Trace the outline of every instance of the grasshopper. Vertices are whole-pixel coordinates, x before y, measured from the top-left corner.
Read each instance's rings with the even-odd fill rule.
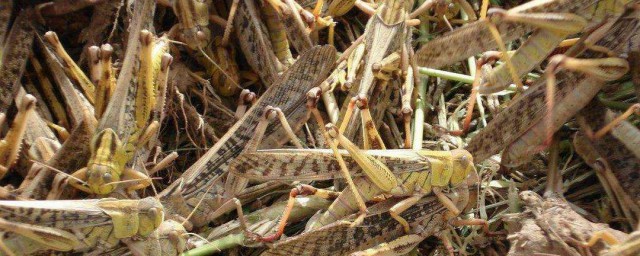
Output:
[[[208,9],[210,4],[210,0],[199,1],[197,0],[172,0],[171,6],[179,21],[176,28],[171,29],[177,29],[179,34],[177,37],[182,39],[190,49],[204,49],[209,45],[211,38],[211,33],[208,28],[209,22],[209,15]]]
[[[272,105],[281,107],[286,116],[296,122],[296,129],[307,119],[308,115],[303,107],[305,100],[303,95],[308,90],[326,78],[334,62],[336,53],[334,48],[329,46],[315,47],[301,55],[295,63],[283,74],[279,80],[270,87],[226,134],[172,184],[166,189],[160,193],[163,203],[171,213],[185,217],[190,215],[192,209],[197,208],[190,221],[196,226],[203,226],[216,217],[212,212],[218,208],[213,196],[217,194],[212,188],[226,172],[230,161],[240,153],[253,134],[253,129],[260,118],[259,112],[268,105]],[[276,127],[270,127],[267,131],[268,143],[277,144],[283,143]],[[198,202],[205,196],[202,203]]]
[[[347,103],[343,104],[344,113],[340,129],[350,141],[358,139],[356,132],[360,129],[361,124],[349,125],[354,122],[360,112],[359,108],[366,107],[365,101],[372,105],[372,116],[362,115],[363,139],[365,147],[370,143],[379,148],[385,148],[376,129],[382,123],[372,121],[382,119],[392,88],[388,83],[393,82],[396,75],[401,77],[403,98],[401,111],[404,121],[405,135],[405,148],[411,148],[410,127],[410,122],[413,110],[410,101],[414,85],[417,79],[417,69],[413,55],[413,48],[411,44],[412,27],[420,23],[414,18],[431,7],[431,1],[427,1],[412,13],[408,12],[413,5],[413,1],[401,1],[387,0],[382,3],[369,20],[362,38],[352,44],[352,51],[345,60],[347,68],[345,86],[350,89],[350,98]],[[323,93],[330,89],[327,87],[320,87]],[[362,60],[363,65],[359,65]],[[353,108],[358,105],[358,109]],[[371,141],[377,141],[375,144]]]
[[[350,221],[356,219],[358,215],[352,215],[334,223],[304,233],[273,244],[269,250],[265,251],[262,255],[366,255],[402,255],[408,253],[424,239],[433,235],[439,235],[448,226],[447,220],[456,216],[449,216],[446,208],[433,195],[422,199],[402,213],[401,216],[411,222],[412,234],[405,234],[402,225],[395,221],[390,209],[398,200],[388,199],[369,208],[369,212],[360,225],[352,226]],[[467,206],[469,196],[467,187],[459,187],[447,195],[456,198],[456,205],[461,209]],[[441,236],[445,245],[450,243],[445,237]],[[451,223],[457,225],[462,224],[455,221]],[[391,241],[387,243],[380,243],[380,241]],[[470,223],[474,221],[460,221]],[[366,249],[374,246],[378,247]]]
[[[507,62],[513,63],[512,67],[501,65],[489,74],[483,77],[478,89],[480,93],[490,93],[500,91],[512,80],[517,83],[520,77],[527,73],[540,63],[561,41],[571,34],[591,29],[608,17],[614,18],[620,15],[624,9],[624,5],[634,1],[622,0],[587,0],[581,1],[549,0],[536,0],[515,7],[507,11],[499,9],[492,9],[491,16],[470,24],[429,42],[424,45],[416,52],[418,65],[436,68],[451,64],[494,47],[494,37],[487,25],[496,26],[504,40],[512,40],[532,31],[534,32],[525,43],[516,51],[512,57],[508,57]],[[468,40],[471,34],[476,40]],[[460,45],[465,47],[450,47]]]
[[[382,194],[391,194],[395,196],[411,196],[390,209],[391,215],[409,231],[409,224],[399,214],[414,204],[422,197],[432,192],[437,196],[441,203],[455,215],[460,213],[453,202],[443,194],[442,190],[448,186],[456,187],[464,181],[474,169],[472,156],[465,150],[442,151],[388,150],[376,150],[362,151],[338,131],[337,127],[328,124],[327,140],[335,140],[347,150],[348,154],[338,151],[336,146],[331,142],[332,151],[323,150],[269,151],[271,150],[252,152],[246,149],[230,166],[231,172],[247,179],[267,179],[271,177],[278,179],[307,180],[319,178],[318,172],[340,170],[349,183],[349,187],[345,189],[324,214],[312,225],[311,229],[330,224],[360,208],[361,218],[356,219],[355,224],[363,219],[367,207],[362,203]],[[304,185],[292,190],[289,201],[301,194],[314,194],[326,196],[327,191],[317,189]],[[286,224],[287,217],[291,210],[290,206],[286,209],[277,233],[266,237],[257,237],[263,241],[273,241],[281,235]],[[271,109],[267,109],[263,118],[256,129],[255,139],[259,140],[271,115]],[[308,103],[318,123],[323,124],[322,119],[312,103]],[[349,166],[356,166],[362,169],[361,173],[349,174]],[[363,173],[367,176],[351,181],[349,177]],[[406,171],[405,173],[394,173],[392,169]],[[335,177],[337,174],[333,174],[325,177]]]
[[[120,200],[109,198],[90,200],[4,201],[0,201],[0,228],[5,233],[16,234],[12,237],[5,238],[0,248],[6,255],[15,255],[14,251],[23,254],[30,254],[43,250],[70,251],[81,251],[94,250],[98,245],[110,248],[118,244],[119,240],[132,237],[146,237],[153,233],[156,228],[160,226],[164,219],[163,207],[158,200],[152,197],[138,200]]]
[[[360,70],[359,86],[353,87],[353,91],[357,90],[357,93],[350,93],[352,97],[356,96],[363,101],[368,101],[373,107],[373,114],[371,119],[364,115],[362,117],[362,125],[369,131],[364,133],[363,140],[366,144],[370,140],[379,140],[379,134],[368,127],[378,127],[379,122],[373,126],[367,123],[374,124],[373,120],[379,120],[385,107],[384,103],[388,97],[389,89],[383,86],[389,79],[389,73],[400,68],[401,75],[405,81],[408,88],[405,88],[404,93],[411,95],[414,79],[413,75],[416,71],[410,63],[412,58],[410,54],[411,44],[411,26],[416,24],[408,18],[412,16],[406,12],[413,5],[413,1],[406,2],[389,0],[383,3],[369,20],[365,29],[362,43],[358,43],[347,63],[347,79],[345,84],[348,88],[356,82],[357,65],[363,59],[363,64]],[[341,129],[347,138],[356,140],[356,132],[360,127],[360,123],[355,121],[360,109],[354,109],[355,98],[351,98],[351,102],[342,106],[348,106],[344,114]],[[354,121],[356,125],[346,126]],[[373,137],[366,136],[373,133]],[[379,81],[378,86],[375,81]],[[384,148],[381,144],[379,148]]]
[[[212,44],[211,32],[208,28],[209,22],[209,7],[212,1],[186,0],[172,0],[171,6],[180,22],[168,33],[175,34],[175,37],[185,42],[190,49],[195,51],[196,58],[206,69],[208,74],[210,74],[219,92],[224,96],[228,96],[235,95],[239,90],[239,69],[237,64],[234,59],[235,55],[234,48],[228,45],[228,36],[231,26],[227,23],[224,38],[216,38]]]
[[[119,181],[121,176],[125,179],[144,179],[140,184],[129,186],[129,191],[144,188],[150,184],[147,176],[132,169],[126,168],[126,164],[132,159],[135,151],[151,139],[158,128],[158,122],[149,122],[153,109],[161,102],[156,102],[156,89],[161,88],[166,89],[166,85],[159,85],[158,80],[163,79],[166,84],[166,74],[164,78],[158,74],[162,70],[167,70],[170,63],[170,56],[166,57],[167,44],[163,39],[155,40],[150,32],[143,30],[140,34],[141,48],[139,73],[137,79],[137,90],[131,94],[130,102],[121,102],[133,108],[135,104],[135,113],[123,113],[118,117],[109,115],[109,105],[119,109],[122,105],[116,105],[111,100],[91,142],[91,149],[92,155],[86,168],[76,171],[71,175],[81,180],[87,180],[88,187],[77,183],[75,179],[71,181],[71,185],[83,191],[90,193],[107,194],[115,189],[115,185],[110,183],[114,181]],[[123,82],[136,84],[136,78],[129,77],[130,81]],[[118,88],[130,89],[117,85],[114,97],[118,95]],[[126,79],[122,77],[118,79]]]
[[[520,97],[512,102],[510,106],[495,117],[488,126],[484,129],[471,140],[466,148],[476,157],[476,161],[481,161],[496,153],[502,148],[507,147],[503,153],[502,164],[506,166],[517,166],[529,160],[537,152],[543,149],[550,135],[589,102],[606,82],[618,78],[627,72],[628,66],[625,60],[613,57],[598,59],[601,54],[587,52],[579,55],[585,48],[577,43],[565,56],[580,56],[584,58],[597,58],[593,60],[587,60],[573,65],[575,59],[564,57],[556,57],[551,66],[545,73],[547,79],[542,79],[532,86]],[[613,24],[604,27],[602,33],[596,32],[601,38],[595,43],[596,47],[606,48],[617,55],[623,55],[631,46],[627,42],[633,42],[633,38],[637,37],[638,29],[636,14],[638,5],[631,5],[618,20],[612,20]],[[562,71],[554,74],[558,69],[559,62],[563,62],[568,66],[576,66],[577,71]],[[546,88],[556,88],[557,80],[557,93]]]
[[[155,5],[153,1],[136,2],[134,13],[134,20],[130,23],[129,32],[129,44],[126,51],[124,63],[116,84],[112,99],[107,106],[91,141],[91,156],[86,168],[82,168],[71,175],[78,179],[69,180],[72,186],[88,193],[107,194],[113,191],[116,187],[115,182],[125,179],[139,179],[143,181],[128,187],[129,192],[150,185],[150,180],[146,175],[126,167],[127,163],[133,158],[135,151],[143,146],[153,137],[159,126],[158,121],[150,122],[151,116],[157,104],[164,104],[156,99],[156,90],[167,87],[160,82],[166,83],[166,76],[158,75],[163,72],[167,73],[171,57],[166,53],[168,46],[166,38],[155,39],[149,31],[141,29],[149,25]],[[78,180],[87,181],[87,184],[80,184]]]

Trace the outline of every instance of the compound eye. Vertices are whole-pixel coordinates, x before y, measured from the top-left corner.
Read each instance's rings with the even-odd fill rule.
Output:
[[[110,173],[107,173],[103,174],[103,180],[107,183],[108,183],[112,181],[112,175]]]
[[[197,31],[199,32],[196,32],[196,36],[198,40],[202,42],[206,42],[207,41],[207,37],[205,33],[201,31]]]

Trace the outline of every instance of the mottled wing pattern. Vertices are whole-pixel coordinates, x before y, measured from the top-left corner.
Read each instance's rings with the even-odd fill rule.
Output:
[[[469,57],[492,49],[496,49],[497,45],[486,25],[485,21],[479,20],[438,37],[424,44],[421,48],[417,50],[415,55],[418,65],[430,68],[439,68],[456,63]],[[510,41],[522,36],[528,31],[533,29],[524,25],[515,23],[502,23],[497,26],[504,41]],[[454,47],[456,44],[465,47]]]
[[[308,149],[306,150],[260,150],[256,152],[247,152],[240,155],[233,161],[229,168],[229,171],[239,176],[254,180],[272,180],[291,181],[298,180],[302,181],[325,180],[343,178],[339,165],[332,151],[328,149]],[[395,174],[417,171],[422,171],[429,168],[428,160],[411,154],[402,154],[394,155],[393,152],[397,152],[408,153],[404,150],[371,150],[362,152],[372,155],[383,163]],[[357,164],[350,156],[346,150],[339,150],[352,177],[358,177],[366,175]]]
[[[531,132],[541,132],[530,128],[539,122],[547,113],[545,104],[546,80],[540,79],[520,97],[513,101],[508,108],[499,113],[492,121],[473,138],[465,149],[474,155],[474,161],[479,162],[498,152],[515,141]],[[562,71],[557,74],[554,111],[563,113],[555,113],[554,124],[563,124],[579,110],[583,108],[605,83],[579,72]],[[637,35],[640,30],[640,26],[637,18],[626,16],[621,18],[612,26],[604,37],[598,41],[597,45],[603,46],[619,54],[624,54],[628,49],[630,40]],[[587,58],[601,57],[601,55],[595,55],[588,52],[580,56]],[[568,96],[573,99],[567,100]]]
[[[289,121],[296,124],[299,120],[294,120],[290,117],[301,109],[305,108],[306,98],[306,92],[326,78],[331,70],[336,58],[336,50],[331,46],[316,46],[302,54],[294,64],[270,87],[235,125],[202,157],[183,174],[186,182],[183,193],[191,195],[197,191],[205,190],[210,182],[214,181],[227,170],[230,160],[238,156],[246,144],[254,134],[255,128],[267,106],[280,107]],[[279,125],[270,124],[265,133],[265,138],[269,137]]]
[[[436,38],[423,45],[416,53],[416,57],[418,65],[431,68],[438,68],[453,64],[480,53],[497,48],[496,42],[488,29],[485,20],[478,20]],[[586,17],[592,16],[588,8],[593,8],[595,3],[608,1],[584,0],[573,0],[569,1],[531,1],[513,8],[508,12],[537,13],[581,13]],[[511,22],[500,22],[497,27],[504,42],[511,41],[524,35],[528,32],[535,30],[535,26],[524,25],[523,23]]]
[[[272,248],[266,251],[261,255],[347,255],[353,252],[366,249],[384,242],[388,242],[405,234],[400,224],[391,217],[388,211],[390,205],[385,205],[384,210],[376,210],[374,206],[370,209],[372,213],[367,216],[361,225],[351,228],[351,222],[357,215],[350,216],[341,221],[295,236],[274,244]],[[438,202],[434,196],[429,196],[401,214],[410,224],[424,224],[429,230],[422,230],[423,234],[427,235],[435,232],[443,226],[441,213],[445,211],[444,206]]]
[[[26,223],[43,226],[59,228],[65,229],[104,225],[108,224],[111,220],[109,216],[102,211],[97,205],[99,200],[47,200],[45,201],[0,201],[0,217],[10,221]]]
[[[298,180],[305,181],[334,179],[341,178],[340,168],[334,156],[330,154],[294,153],[244,153],[237,157],[229,169],[233,174],[253,180],[281,180],[285,181]],[[354,161],[347,161],[347,168],[352,171],[352,176],[358,176],[362,175],[361,170]]]
[[[0,4],[0,56],[2,52],[2,48],[4,45],[4,41],[6,34],[7,31],[9,27],[9,23],[13,6],[13,1],[1,1]]]
[[[33,10],[29,9],[25,9],[20,12],[15,20],[6,41],[11,42],[2,49],[2,59],[0,65],[0,110],[4,110],[8,109],[19,90],[19,80],[25,69],[28,56],[33,44],[35,30],[31,23],[33,19]]]
[[[244,53],[250,66],[257,72],[261,79],[267,86],[271,86],[278,76],[279,61],[276,57],[273,51],[273,47],[268,37],[268,30],[266,26],[260,18],[260,14],[256,8],[254,0],[240,1],[234,20],[234,27],[241,49]]]

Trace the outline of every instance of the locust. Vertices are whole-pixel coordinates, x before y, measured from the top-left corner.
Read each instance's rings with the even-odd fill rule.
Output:
[[[76,178],[69,181],[71,186],[88,193],[107,194],[113,191],[120,180],[140,180],[134,184],[126,187],[129,192],[150,185],[150,179],[144,174],[127,167],[127,163],[134,157],[136,151],[146,145],[149,140],[154,137],[159,127],[158,121],[152,121],[152,113],[158,104],[163,105],[162,101],[157,103],[157,95],[165,95],[157,90],[166,88],[162,83],[166,83],[166,76],[158,75],[163,72],[168,73],[168,66],[171,62],[166,37],[157,39],[148,31],[141,28],[148,27],[156,3],[152,1],[143,1],[136,3],[134,11],[134,18],[129,27],[130,36],[123,66],[118,78],[112,97],[102,115],[90,144],[91,154],[87,167],[74,172],[72,176]],[[82,185],[79,181],[87,181]]]
[[[226,174],[230,161],[238,156],[253,134],[253,129],[260,119],[262,109],[268,105],[272,105],[280,107],[285,115],[294,123],[294,130],[298,129],[309,116],[304,107],[306,100],[303,94],[326,78],[336,57],[335,48],[328,46],[317,46],[299,56],[297,61],[288,69],[281,76],[227,132],[219,141],[215,144],[197,161],[183,173],[181,177],[160,193],[161,201],[174,216],[178,215],[184,217],[190,216],[192,211],[196,209],[189,221],[196,227],[205,225],[227,209],[215,212],[220,207],[219,200],[215,197],[219,192],[213,189],[213,185],[220,184],[221,178]],[[277,145],[282,143],[282,133],[274,125],[267,129],[266,135],[268,143]],[[222,205],[234,206],[233,200],[225,199]]]
[[[119,200],[112,198],[89,200],[67,200],[27,201],[0,201],[0,228],[5,235],[0,250],[7,255],[24,254],[30,254],[45,250],[66,251],[73,251],[80,252],[90,250],[95,250],[99,247],[110,248],[118,244],[120,240],[132,237],[146,237],[153,233],[156,228],[160,226],[164,219],[163,207],[158,200],[152,197],[136,200]]]
[[[361,44],[356,41],[356,45],[347,62],[347,74],[345,86],[351,89],[349,102],[343,105],[346,109],[343,116],[341,128],[348,139],[355,140],[357,132],[361,124],[356,119],[361,110],[354,108],[357,100],[367,102],[372,108],[372,118],[362,115],[362,127],[367,127],[367,132],[362,136],[364,142],[379,140],[378,132],[370,128],[379,126],[372,120],[380,120],[381,115],[386,107],[385,103],[389,95],[389,86],[383,89],[389,81],[394,70],[399,70],[399,75],[405,82],[404,94],[410,95],[413,87],[415,70],[413,70],[411,52],[411,26],[416,24],[415,20],[409,20],[411,15],[406,12],[413,5],[413,1],[391,1],[386,1],[377,9],[375,14],[368,21]],[[359,69],[361,73],[357,81],[356,74]],[[358,67],[361,60],[363,61],[362,67]],[[382,144],[376,148],[384,148]],[[351,86],[357,83],[359,86]],[[376,124],[372,126],[366,123]],[[368,136],[370,133],[373,137]]]
[[[352,226],[351,222],[359,216],[355,215],[348,216],[336,222],[275,243],[261,255],[389,255],[403,255],[409,252],[423,240],[428,237],[434,235],[439,236],[447,246],[451,243],[441,234],[449,224],[457,226],[461,224],[451,220],[457,216],[450,216],[448,211],[435,196],[428,196],[420,200],[400,215],[411,223],[412,230],[410,234],[405,234],[403,226],[395,220],[390,210],[398,201],[393,199],[388,199],[369,208],[369,212],[360,225]],[[468,188],[464,187],[449,192],[448,196],[455,198],[457,206],[461,209],[465,208],[469,200]],[[453,253],[452,248],[447,248],[451,253]],[[467,219],[467,223],[475,222]],[[389,241],[381,243],[379,241]]]
[[[240,75],[238,66],[234,59],[235,55],[235,51],[233,47],[228,44],[230,31],[232,26],[228,21],[225,25],[224,36],[212,38],[211,32],[208,27],[209,23],[209,7],[212,1],[184,0],[173,0],[170,4],[180,22],[169,32],[172,36],[184,41],[190,50],[195,51],[194,54],[199,63],[204,66],[218,92],[224,96],[231,96],[237,94],[240,87],[239,85]]]
[[[156,90],[161,87],[166,89],[166,85],[157,85],[160,69],[167,70],[170,60],[162,61],[167,45],[161,39],[155,42],[150,32],[143,30],[140,34],[141,48],[139,74],[137,79],[129,77],[130,81],[123,82],[122,84],[137,86],[137,90],[128,96],[130,102],[126,102],[122,105],[117,105],[111,100],[105,111],[105,115],[101,119],[91,143],[91,150],[92,154],[86,169],[79,170],[71,175],[81,180],[87,180],[87,186],[78,184],[73,180],[70,185],[88,193],[107,194],[115,189],[115,185],[110,183],[122,179],[144,179],[139,184],[131,186],[127,189],[132,190],[143,188],[149,185],[148,176],[124,166],[132,159],[136,150],[149,141],[158,128],[158,121],[149,123],[152,111],[159,102],[156,102]],[[109,116],[109,105],[113,108],[119,108],[123,106],[135,107],[134,113],[122,113],[119,117]],[[114,99],[118,99],[118,87],[128,90],[130,89],[117,85],[114,94]]]
[[[321,150],[309,149],[292,151],[282,150],[255,151],[255,147],[246,149],[229,167],[232,173],[245,178],[262,180],[270,178],[296,180],[315,180],[322,176],[317,173],[340,171],[349,185],[335,200],[328,210],[311,225],[311,229],[329,224],[359,209],[361,217],[354,221],[355,226],[365,217],[366,207],[364,202],[383,194],[390,194],[396,196],[410,196],[390,209],[391,214],[408,232],[410,228],[406,220],[398,215],[429,193],[433,192],[444,206],[456,216],[460,213],[453,202],[443,194],[442,190],[449,187],[457,187],[474,171],[473,158],[471,154],[461,149],[450,151],[404,150],[373,150],[363,151],[341,134],[338,128],[329,123],[325,132],[332,150]],[[317,189],[307,185],[302,185],[293,189],[290,194],[289,203],[298,195],[314,194],[325,197],[331,196],[330,192]],[[257,127],[254,139],[259,141],[266,126],[279,110],[267,107],[263,118]],[[291,206],[285,210],[277,232],[269,236],[256,238],[263,241],[274,241],[283,233]],[[313,106],[313,102],[318,100],[311,97],[308,104],[318,123],[324,124],[318,110]],[[361,173],[349,173],[350,166],[362,168]],[[340,152],[332,140],[345,148],[347,152]],[[403,170],[405,173],[395,173],[391,170]],[[325,177],[337,177],[336,173]],[[259,142],[254,142],[250,145],[255,145]],[[351,181],[353,175],[356,179]]]
[[[411,148],[410,128],[410,121],[413,112],[410,99],[417,79],[417,68],[413,53],[412,40],[413,26],[420,24],[419,20],[414,18],[433,7],[433,1],[426,1],[414,11],[409,13],[414,1],[397,1],[389,0],[383,2],[373,13],[366,26],[364,34],[351,45],[350,50],[345,51],[345,57],[340,60],[345,62],[346,72],[346,77],[343,84],[349,91],[349,97],[343,105],[341,128],[347,138],[354,141],[361,140],[357,133],[361,126],[363,131],[362,140],[366,149],[370,145],[380,149],[384,148],[377,130],[381,122],[374,122],[374,120],[380,120],[388,106],[391,89],[391,83],[400,82],[402,89],[402,102],[401,113],[404,119],[405,137],[405,148]],[[371,108],[371,116],[361,115],[362,122],[355,122],[362,107]],[[324,93],[328,92],[332,83],[328,82],[319,88]],[[344,75],[339,73],[335,75]]]
[[[609,50],[609,56],[596,52],[583,52],[585,48],[581,43],[577,44],[563,56],[554,57],[550,66],[545,72],[545,79],[541,79],[524,92],[522,96],[514,100],[509,107],[501,112],[479,133],[471,140],[466,148],[475,156],[476,161],[481,161],[496,153],[502,148],[506,147],[502,156],[502,164],[506,166],[517,166],[530,160],[534,153],[541,151],[548,142],[551,134],[557,130],[570,118],[587,104],[607,81],[615,80],[627,72],[628,66],[627,61],[618,57],[625,54],[632,46],[627,42],[634,42],[638,32],[637,13],[638,4],[630,4],[619,19],[614,19],[600,31],[594,32],[597,36],[589,43]],[[580,61],[569,56],[578,56],[586,60]]]
[[[504,65],[499,66],[489,74],[483,76],[478,89],[482,93],[490,93],[502,90],[513,78],[516,83],[519,78],[531,70],[546,58],[557,45],[569,35],[592,29],[603,21],[609,18],[615,18],[621,14],[624,9],[624,5],[634,1],[618,0],[587,0],[581,1],[549,0],[539,0],[526,3],[508,10],[492,9],[488,17],[462,27],[435,39],[423,45],[416,53],[418,65],[428,67],[437,68],[448,65],[495,47],[497,42],[489,28],[495,25],[500,33],[500,38],[507,40],[513,40],[529,32],[534,32],[521,47],[509,58],[514,70]],[[469,36],[473,36],[474,40],[469,40]],[[515,76],[511,77],[513,72]]]

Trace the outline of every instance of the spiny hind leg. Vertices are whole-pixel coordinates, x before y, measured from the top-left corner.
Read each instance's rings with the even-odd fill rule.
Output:
[[[442,205],[454,216],[458,216],[461,212],[457,207],[455,203],[442,192],[442,188],[440,187],[433,187],[432,190]]]
[[[303,184],[295,187],[291,190],[287,204],[278,224],[278,228],[276,232],[268,236],[262,236],[252,233],[245,229],[246,232],[250,233],[252,237],[258,241],[265,242],[272,242],[278,239],[283,233],[289,217],[293,209],[296,197],[301,196],[305,196],[312,195],[331,200],[333,200],[338,197],[341,193],[328,190],[314,188],[312,186]]]
[[[371,113],[369,109],[368,99],[363,95],[359,95],[361,96],[356,96],[356,105],[361,111],[361,116],[363,127],[363,133],[364,149],[386,149],[381,137],[376,127],[376,124],[372,117]]]
[[[339,134],[343,134],[347,127],[353,113],[354,108],[357,106],[361,111],[361,117],[363,128],[363,133],[364,149],[384,149],[386,148],[383,142],[379,133],[376,128],[375,123],[371,115],[368,105],[368,100],[366,96],[362,95],[358,95],[353,97],[350,101],[344,116],[342,123],[339,128],[338,131]]]
[[[27,121],[30,115],[34,112],[36,101],[35,97],[27,93],[22,99],[18,107],[18,112],[15,117],[14,120],[4,138],[0,140],[0,179],[16,161],[19,155],[22,142],[27,126]],[[0,120],[3,124],[6,118],[5,113],[0,113]]]
[[[275,108],[271,106],[267,106],[264,110],[262,117],[256,126],[254,135],[247,143],[243,152],[256,152],[264,136],[265,131],[272,120],[277,117],[290,140],[297,148],[302,149],[303,147],[286,119],[286,117],[280,108]],[[228,198],[233,197],[244,189],[245,189],[248,183],[247,179],[237,176],[229,174],[225,183],[225,197]]]
[[[227,46],[228,44],[231,32],[232,31],[234,18],[238,7],[239,1],[240,0],[233,0],[229,13],[227,21],[224,30],[223,37],[221,41],[221,45],[223,46]]]
[[[425,194],[423,193],[418,193],[397,203],[390,208],[389,212],[392,218],[399,222],[403,227],[405,233],[409,233],[411,230],[409,223],[400,215],[403,212],[416,204]]]
[[[256,94],[247,89],[243,89],[240,94],[238,100],[238,106],[235,113],[235,117],[238,119],[242,118],[250,106],[250,105],[254,104],[257,100],[257,98]]]
[[[313,115],[319,125],[319,126],[323,127],[322,134],[325,139],[327,143],[331,148],[334,155],[339,164],[341,173],[343,177],[346,181],[349,187],[354,194],[354,198],[357,204],[361,214],[361,216],[357,219],[362,220],[367,208],[361,195],[357,192],[358,190],[354,183],[344,160],[337,147],[338,142],[336,138],[331,136],[319,111],[317,108],[317,103],[319,100],[322,92],[320,89],[316,90],[314,88],[307,93],[307,107]],[[336,132],[340,134],[338,128]]]
[[[405,134],[405,144],[404,148],[409,149],[413,147],[412,142],[411,120],[414,112],[411,104],[413,97],[414,86],[420,81],[417,77],[418,69],[413,48],[409,45],[405,44],[403,47],[403,57],[402,59],[407,61],[402,61],[402,74],[404,78],[404,82],[402,86],[401,97],[401,114],[403,118]]]
[[[271,106],[267,106],[264,110],[262,117],[256,126],[255,130],[254,135],[249,141],[245,147],[245,152],[253,152],[257,151],[258,147],[261,143],[267,128],[270,123],[273,119],[277,117],[280,123],[284,129],[287,135],[291,141],[297,148],[302,149],[303,147],[294,132],[284,114],[280,108],[275,108]]]

